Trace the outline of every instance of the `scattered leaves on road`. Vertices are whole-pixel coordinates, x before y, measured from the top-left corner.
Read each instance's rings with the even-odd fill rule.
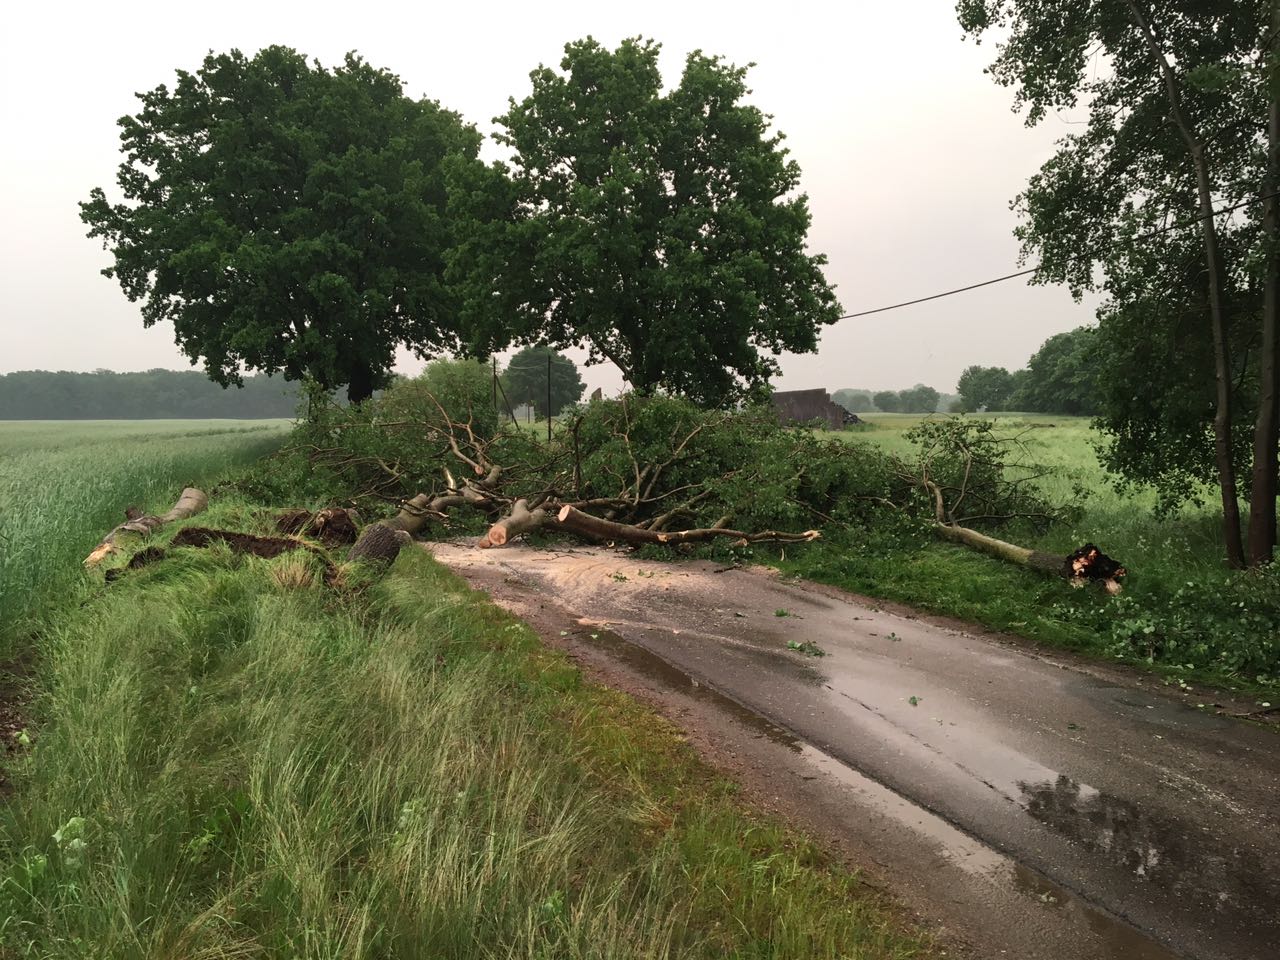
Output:
[[[825,656],[825,652],[819,647],[811,641],[795,642],[797,641],[787,641],[787,649],[799,652],[807,656],[818,657]]]

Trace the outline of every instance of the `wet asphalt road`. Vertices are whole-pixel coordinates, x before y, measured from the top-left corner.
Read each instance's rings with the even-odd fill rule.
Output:
[[[1024,894],[1034,896],[1042,879],[1136,928],[1140,936],[1118,923],[1111,946],[1070,947],[1071,925],[1063,925],[1061,947],[1046,942],[1043,956],[1280,959],[1280,735],[1170,698],[1106,672],[1087,670],[1035,651],[895,614],[824,588],[788,583],[760,571],[717,569],[705,564],[657,564],[598,549],[549,554],[519,547],[494,552],[434,544],[437,557],[495,596],[513,591],[543,596],[794,734],[818,757],[888,790],[951,829],[957,849],[972,838],[1023,873]],[[814,644],[824,655],[811,657],[787,647],[788,642]],[[964,853],[980,873],[987,858]]]

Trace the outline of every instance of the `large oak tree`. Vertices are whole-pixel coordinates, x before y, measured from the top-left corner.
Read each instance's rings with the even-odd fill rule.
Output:
[[[635,389],[665,389],[713,405],[763,386],[776,371],[779,351],[815,351],[820,327],[837,319],[840,307],[821,270],[826,259],[805,250],[810,218],[806,197],[798,192],[800,172],[764,113],[747,103],[746,70],[698,52],[688,55],[679,84],[664,92],[656,43],[631,38],[612,51],[589,39],[568,44],[559,71],[542,66],[531,74],[532,92],[496,120],[503,128],[497,139],[512,150],[511,164],[490,168],[487,179],[459,185],[458,199],[476,222],[454,265],[468,281],[467,316],[479,332],[478,350],[494,349],[513,333],[518,340],[588,348],[590,362],[612,360]]]
[[[455,114],[430,101],[406,97],[399,77],[349,54],[341,66],[329,70],[286,47],[270,47],[249,58],[238,51],[207,57],[195,73],[178,71],[176,84],[140,94],[140,112],[120,119],[122,149],[126,156],[116,176],[121,203],[96,188],[82,208],[82,219],[114,254],[113,275],[131,300],[140,301],[146,326],[170,319],[180,348],[218,383],[237,383],[244,368],[284,373],[287,378],[311,377],[330,388],[346,384],[351,401],[361,401],[386,379],[398,345],[423,355],[457,347],[456,310],[442,273],[450,236],[443,169],[450,157],[475,158],[481,137]]]

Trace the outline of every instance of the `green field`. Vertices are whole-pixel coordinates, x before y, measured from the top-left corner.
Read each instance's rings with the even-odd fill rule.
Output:
[[[1157,497],[1149,489],[1120,494],[1099,462],[1095,448],[1098,438],[1088,419],[1032,414],[1011,413],[994,416],[1004,434],[1019,437],[1029,462],[1052,471],[1038,484],[1051,502],[1067,502],[1077,483],[1088,489],[1085,512],[1079,522],[1054,529],[1026,544],[1053,552],[1067,552],[1090,540],[1128,564],[1140,583],[1145,573],[1158,570],[1161,576],[1175,568],[1193,576],[1213,576],[1224,571],[1224,553],[1219,516],[1213,509],[1215,490],[1205,490],[1205,506],[1189,505],[1174,518],[1158,519],[1153,515]],[[872,414],[863,416],[872,425],[855,436],[906,457],[912,449],[905,432],[925,418],[914,415]]]
[[[290,421],[159,420],[155,421],[0,421],[0,652],[32,624],[31,618],[47,600],[83,588],[78,563],[105,533],[123,519],[123,508],[132,504],[151,509],[166,509],[184,484],[205,484],[230,470],[252,462],[281,444]]]

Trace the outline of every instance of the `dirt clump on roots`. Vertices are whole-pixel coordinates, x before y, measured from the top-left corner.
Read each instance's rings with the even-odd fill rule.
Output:
[[[280,512],[275,519],[276,529],[283,534],[313,537],[329,548],[355,543],[359,535],[359,518],[355,511],[337,507],[328,507],[314,513],[304,509],[291,509]]]

